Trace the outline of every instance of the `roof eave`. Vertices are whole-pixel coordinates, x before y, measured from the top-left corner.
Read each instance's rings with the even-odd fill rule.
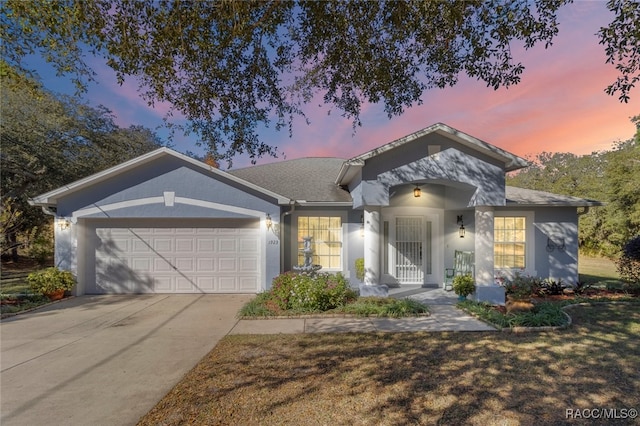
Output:
[[[335,182],[338,185],[344,185],[350,182],[358,173],[364,166],[365,162],[362,160],[348,160],[343,163],[336,179]]]

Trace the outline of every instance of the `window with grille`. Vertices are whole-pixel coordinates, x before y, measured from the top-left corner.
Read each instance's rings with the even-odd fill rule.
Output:
[[[304,255],[301,250],[303,249],[303,238],[308,236],[312,237],[313,259],[313,264],[317,264],[321,265],[323,269],[342,269],[342,228],[341,217],[329,216],[300,216],[298,219],[298,233],[297,237],[298,245],[298,265],[304,264]]]
[[[511,268],[524,269],[526,266],[526,217],[494,217],[494,262],[496,268]]]

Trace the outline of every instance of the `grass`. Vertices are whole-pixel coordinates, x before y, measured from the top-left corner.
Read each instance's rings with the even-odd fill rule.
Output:
[[[227,336],[164,398],[140,421],[139,425],[215,424],[260,425],[312,425],[489,424],[566,424],[566,409],[637,408],[640,394],[640,311],[635,304],[609,304],[576,307],[571,310],[574,325],[566,330],[523,334],[501,333],[369,333]],[[619,419],[615,424],[636,424],[634,419]],[[601,424],[602,420],[586,419],[579,424]]]
[[[601,286],[605,287],[608,285],[615,285],[620,283],[619,276],[615,262],[610,259],[602,257],[594,257],[582,255],[579,255],[579,280],[584,283],[593,285],[597,287]]]
[[[26,280],[27,274],[38,269],[38,267],[31,268],[13,274],[11,277],[7,277],[0,279],[0,314],[10,314],[17,313],[28,310],[51,302],[48,298],[38,294],[34,294]]]

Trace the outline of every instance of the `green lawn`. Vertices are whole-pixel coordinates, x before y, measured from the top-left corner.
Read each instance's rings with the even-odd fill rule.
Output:
[[[619,282],[619,277],[615,262],[607,258],[579,255],[579,280],[588,284],[594,284],[601,283],[603,287],[609,284],[614,284]]]

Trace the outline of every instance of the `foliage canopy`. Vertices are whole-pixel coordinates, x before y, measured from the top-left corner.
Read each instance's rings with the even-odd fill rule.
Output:
[[[628,140],[618,142],[611,151],[595,152],[589,155],[580,156],[569,153],[552,153],[544,152],[536,156],[531,166],[507,178],[507,184],[515,186],[598,200],[604,202],[604,206],[591,209],[588,213],[580,217],[579,240],[581,249],[586,253],[599,254],[611,257],[617,256],[628,241],[640,233],[640,192],[637,187],[640,180],[640,115],[632,118],[637,127],[636,134]]]
[[[29,73],[24,58],[37,53],[53,65],[60,75],[71,75],[80,90],[94,74],[84,55],[89,52],[105,59],[120,80],[137,77],[142,95],[149,103],[168,102],[189,120],[186,130],[196,132],[218,159],[230,160],[235,154],[246,153],[252,158],[276,153],[275,148],[262,142],[258,136],[261,126],[274,126],[291,130],[293,116],[304,115],[303,106],[318,95],[358,125],[363,102],[381,103],[389,116],[401,114],[406,107],[421,103],[425,90],[455,85],[464,73],[496,89],[519,83],[524,66],[512,58],[512,46],[550,45],[558,31],[557,10],[571,0],[502,1],[498,0],[389,1],[375,2],[236,1],[122,0],[7,0],[1,4],[2,57],[23,73]],[[640,71],[639,47],[640,4],[629,0],[609,0],[608,7],[616,16],[610,25],[598,32],[608,59],[620,71],[620,78],[606,89],[611,94],[617,93],[626,102]]]
[[[59,96],[45,90],[35,81],[25,77],[0,60],[0,72],[2,79],[0,142],[2,149],[0,153],[0,229],[3,233],[0,246],[3,255],[9,250],[17,258],[17,248],[22,245],[17,235],[33,234],[34,227],[42,228],[47,221],[41,212],[27,204],[28,198],[64,185],[160,147],[162,143],[153,132],[141,126],[134,126],[124,129],[116,126],[112,113],[104,107],[93,108],[71,97]]]

